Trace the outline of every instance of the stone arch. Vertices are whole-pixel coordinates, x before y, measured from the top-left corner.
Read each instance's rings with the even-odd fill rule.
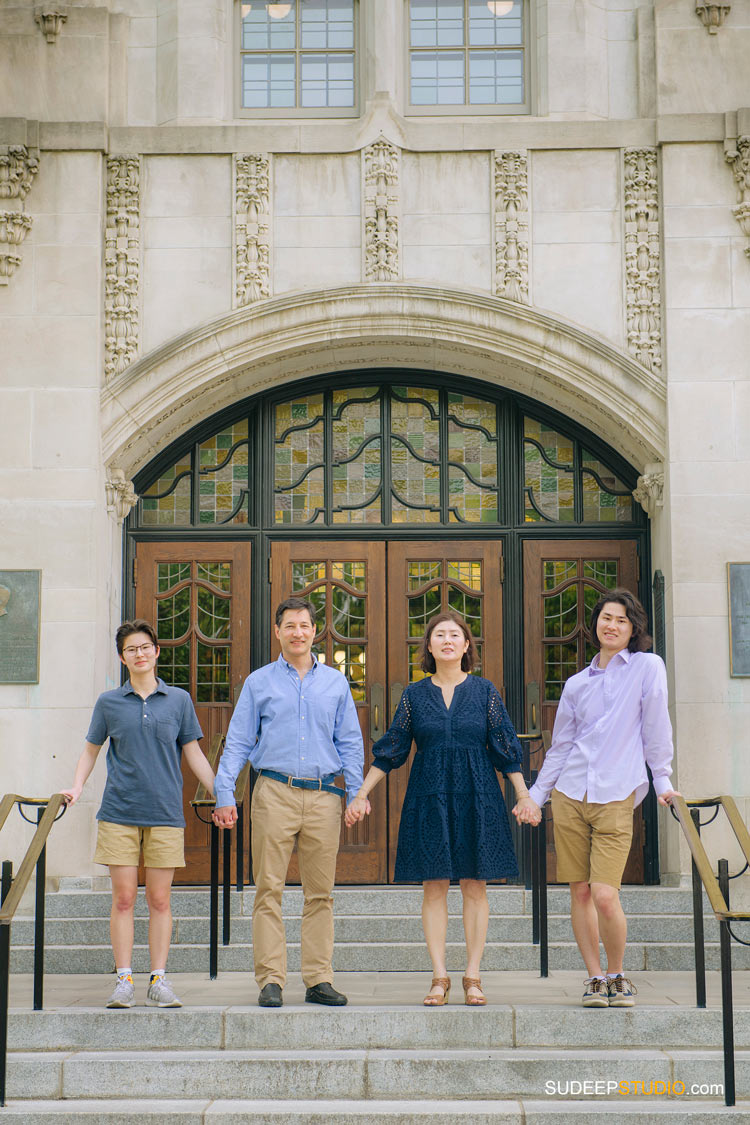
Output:
[[[472,291],[390,284],[312,291],[275,298],[236,310],[170,341],[148,354],[107,385],[102,394],[103,454],[106,465],[131,478],[158,453],[198,421],[248,396],[310,376],[381,367],[397,367],[465,375],[539,400],[596,433],[641,472],[647,463],[664,458],[666,397],[664,384],[624,352],[572,325],[528,306]]]

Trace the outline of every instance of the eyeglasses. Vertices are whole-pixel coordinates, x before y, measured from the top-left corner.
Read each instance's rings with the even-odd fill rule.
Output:
[[[130,657],[138,654],[139,653],[147,654],[153,651],[155,647],[153,643],[149,642],[136,646],[131,646],[123,649],[123,655]]]

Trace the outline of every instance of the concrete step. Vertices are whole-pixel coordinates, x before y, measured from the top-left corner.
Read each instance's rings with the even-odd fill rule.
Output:
[[[224,1049],[10,1052],[8,1072],[9,1098],[129,1098],[136,1084],[140,1096],[151,1099],[222,1099],[241,1090],[246,1098],[307,1100],[321,1098],[389,1099],[455,1098],[457,1090],[466,1099],[538,1098],[546,1092],[574,1091],[579,1083],[603,1083],[600,1095],[616,1104],[624,1089],[636,1096],[635,1082],[683,1084],[688,1090],[696,1083],[716,1100],[723,1081],[723,1058],[720,1050],[700,1049],[693,1050],[517,1048],[454,1048],[449,1050],[423,1049],[270,1050]],[[750,1097],[750,1051],[736,1051],[737,1097]]]
[[[369,944],[362,942],[341,942],[337,940],[334,951],[334,970],[349,972],[389,971],[398,972],[429,971],[430,963],[424,941]],[[675,970],[688,971],[694,967],[694,951],[692,942],[635,942],[628,942],[627,967],[630,972]],[[108,945],[49,946],[45,952],[45,971],[52,974],[81,973],[89,974],[108,973],[113,970],[112,949]],[[536,969],[539,964],[539,947],[527,940],[520,942],[487,942],[482,960],[483,970],[513,970]],[[169,966],[172,973],[208,971],[208,941],[194,944],[176,944],[170,949]],[[252,965],[252,945],[233,942],[228,946],[219,945],[218,958],[219,971],[244,972]],[[558,970],[580,968],[580,956],[574,941],[549,943],[549,967]],[[33,967],[33,947],[17,946],[11,951],[11,972],[30,973]],[[463,941],[446,943],[447,967],[452,971],[460,970],[465,964],[465,946]],[[145,973],[149,967],[148,947],[138,943],[133,949],[133,970]],[[750,969],[750,947],[733,945],[732,962],[735,969]],[[720,969],[719,942],[705,941],[706,968]],[[287,947],[289,971],[298,971],[301,963],[299,942],[289,942]]]
[[[715,1125],[718,1114],[727,1125],[748,1121],[750,1102],[740,1103],[732,1109],[679,1097],[657,1103],[647,1099],[610,1101],[519,1100],[390,1100],[316,1099],[308,1103],[289,1100],[174,1100],[170,1101],[100,1100],[10,1102],[2,1112],[4,1118],[36,1125],[77,1125],[80,1121],[104,1125],[128,1125],[142,1121],[162,1125],[245,1125],[249,1119],[261,1125],[347,1125],[351,1121],[372,1125],[451,1125],[455,1121],[478,1125],[601,1125],[606,1114],[608,1125],[661,1125],[666,1117],[696,1125]]]
[[[312,1005],[286,1004],[282,1009],[264,1010],[254,1004],[239,1007],[188,1007],[168,1012],[142,1007],[112,1012],[101,1007],[72,1007],[38,1012],[13,1009],[9,1021],[9,1042],[16,1051],[92,1051],[96,1049],[178,1050],[183,1048],[276,1049],[404,1049],[443,1050],[459,1045],[465,1049],[510,1047],[527,1048],[632,1048],[720,1048],[722,1043],[721,1012],[718,1008],[700,1010],[675,1006],[640,1005],[631,1009],[592,1010],[548,1005],[503,1005],[488,987],[489,1005],[481,1011],[453,1002],[438,1010],[412,1005],[377,1006],[367,1005],[322,1011]],[[736,1048],[750,1050],[750,1008],[737,1008],[734,1020]],[[137,996],[140,1004],[146,984],[137,983]],[[248,979],[248,991],[257,992]]]
[[[344,915],[336,917],[336,940],[343,942],[383,943],[420,941],[423,937],[421,917],[417,915]],[[102,918],[65,918],[47,918],[45,926],[46,946],[101,945],[109,942],[109,920]],[[667,916],[643,914],[628,916],[628,936],[630,941],[686,942],[691,940],[693,929],[692,915]],[[518,942],[531,940],[532,922],[529,915],[492,914],[489,920],[488,941]],[[189,917],[180,915],[175,917],[172,940],[174,944],[201,944],[208,940],[208,916]],[[548,920],[549,940],[557,942],[573,941],[569,915],[549,915]],[[232,916],[231,939],[233,944],[250,944],[252,936],[252,920],[248,915]],[[12,942],[14,946],[32,945],[34,932],[33,920],[20,918],[12,924]],[[461,917],[449,916],[447,939],[455,943],[463,940],[463,923]],[[289,916],[285,921],[287,939],[296,943],[300,941],[301,916]],[[139,945],[147,942],[148,917],[137,917],[135,925],[135,940]],[[716,939],[719,930],[712,914],[704,917],[705,937]]]
[[[422,892],[420,887],[389,887],[337,887],[334,894],[336,917],[347,915],[420,915]],[[692,915],[692,896],[689,888],[639,887],[622,887],[622,900],[627,914]],[[74,890],[49,893],[46,898],[46,913],[48,918],[61,917],[81,918],[88,917],[108,918],[111,899],[109,891]],[[532,915],[531,892],[516,886],[492,886],[488,888],[491,914]],[[178,887],[173,891],[173,915],[191,917],[207,916],[209,905],[209,889]],[[548,909],[550,914],[567,914],[569,907],[569,895],[566,887],[550,886],[548,893]],[[251,915],[255,889],[249,888],[240,893],[233,889],[231,895],[231,915]],[[300,887],[288,887],[284,893],[283,906],[285,916],[301,916],[302,896]],[[449,914],[461,915],[461,896],[459,888],[451,888],[448,897]],[[135,913],[145,917],[147,912],[144,895],[140,892]],[[704,895],[704,912],[710,913],[707,900]]]

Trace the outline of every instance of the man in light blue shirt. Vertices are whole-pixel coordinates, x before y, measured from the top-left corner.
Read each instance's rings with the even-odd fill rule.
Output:
[[[251,673],[245,683],[231,720],[215,783],[216,805],[214,820],[221,828],[232,828],[237,816],[234,794],[235,780],[247,760],[259,774],[252,797],[252,853],[256,889],[253,916],[254,967],[261,1006],[280,1007],[286,978],[286,944],[281,903],[290,857],[296,842],[304,901],[301,936],[302,973],[307,1001],[329,1005],[345,1005],[348,999],[333,987],[333,911],[332,896],[341,825],[341,796],[352,800],[362,783],[364,749],[356,708],[345,676],[319,661],[311,651],[316,631],[314,605],[299,597],[290,597],[277,607],[275,631],[282,650],[278,660]],[[343,772],[347,790],[336,787],[333,780]]]

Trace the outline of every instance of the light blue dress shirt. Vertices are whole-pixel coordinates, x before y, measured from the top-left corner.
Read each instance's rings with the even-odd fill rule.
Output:
[[[355,705],[347,682],[343,674],[318,661],[313,654],[313,666],[301,682],[297,671],[282,657],[252,673],[245,682],[231,720],[215,781],[216,807],[235,804],[234,788],[237,776],[248,759],[255,770],[272,769],[292,776],[318,779],[330,775],[344,774],[349,802],[363,782],[363,742]]]

